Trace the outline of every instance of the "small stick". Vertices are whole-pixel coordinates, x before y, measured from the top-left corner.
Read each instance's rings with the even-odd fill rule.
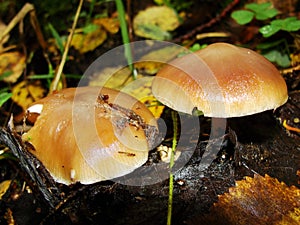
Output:
[[[226,16],[228,12],[232,10],[239,2],[239,0],[234,0],[234,1],[227,5],[225,9],[216,17],[212,19],[208,22],[204,24],[202,24],[194,29],[190,32],[173,40],[174,43],[181,43],[183,39],[184,40],[189,39],[194,36],[197,34],[195,33],[199,33],[204,29],[210,27],[221,20],[222,18]]]
[[[83,3],[83,0],[80,0],[77,10],[70,33],[67,40],[63,54],[62,59],[59,66],[51,85],[50,89],[50,93],[51,93],[56,90],[57,90],[58,86],[62,73],[67,57],[68,53],[71,43],[75,30],[78,20]]]
[[[24,18],[27,13],[32,11],[34,10],[34,6],[32,4],[26,3],[23,7],[18,13],[10,22],[6,28],[0,36],[0,43],[1,43],[5,36],[9,34],[9,33],[16,25],[18,23]]]
[[[289,125],[288,125],[286,120],[284,120],[282,126],[283,124],[283,128],[284,126],[287,130],[296,132],[300,133],[300,129],[295,127],[293,127]]]

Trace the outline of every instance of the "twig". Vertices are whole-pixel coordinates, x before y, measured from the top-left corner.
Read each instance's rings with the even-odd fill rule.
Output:
[[[292,73],[294,71],[300,70],[300,65],[297,65],[297,66],[285,69],[281,70],[280,72],[283,74]]]
[[[34,10],[30,11],[30,20],[31,24],[35,31],[37,38],[39,42],[39,43],[43,49],[44,53],[46,50],[47,46],[47,42],[45,40],[39,24],[36,14],[35,10],[33,9]]]
[[[0,43],[1,43],[4,37],[9,34],[9,33],[16,25],[18,23],[24,18],[27,13],[32,11],[34,10],[34,6],[32,4],[26,3],[23,7],[18,13],[10,22],[6,28],[0,36]]]
[[[62,58],[62,59],[59,66],[51,85],[50,90],[50,92],[57,90],[58,86],[62,73],[67,57],[68,53],[71,43],[75,30],[78,20],[81,10],[83,4],[83,0],[80,0],[77,10],[70,33],[67,40]]]
[[[183,39],[184,40],[189,39],[195,36],[197,32],[198,33],[199,33],[204,29],[210,27],[221,20],[222,18],[226,16],[228,12],[232,10],[239,2],[239,0],[234,0],[234,1],[227,5],[225,9],[216,17],[212,19],[208,22],[204,24],[202,24],[194,29],[188,33],[173,40],[174,43],[181,43]]]

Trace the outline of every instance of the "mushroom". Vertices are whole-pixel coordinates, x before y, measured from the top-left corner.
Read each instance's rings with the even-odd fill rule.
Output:
[[[89,184],[105,180],[112,179],[128,174],[145,163],[148,157],[148,152],[153,146],[158,132],[156,120],[146,106],[134,98],[124,93],[104,87],[80,87],[76,88],[68,88],[50,95],[36,102],[28,108],[28,118],[35,118],[34,115],[39,114],[32,128],[21,136],[23,140],[30,143],[33,147],[30,152],[35,155],[50,173],[56,182],[62,183],[68,185],[77,182],[84,184]]]
[[[276,108],[282,105],[286,102],[288,97],[286,83],[279,72],[274,65],[261,55],[249,49],[244,48],[225,43],[214,43],[205,48],[172,61],[158,72],[152,83],[152,90],[153,94],[158,100],[172,109],[186,113],[191,114],[195,108],[203,112],[204,116],[222,118],[237,117],[249,115]]]
[[[189,114],[193,114],[195,109],[203,112],[204,116],[212,117],[212,121],[210,139],[215,141],[210,142],[201,160],[201,166],[207,168],[214,159],[222,144],[221,135],[225,134],[227,122],[225,118],[245,116],[276,108],[285,103],[288,99],[286,83],[279,72],[274,65],[261,55],[249,49],[244,48],[225,43],[215,43],[201,50],[185,55],[170,62],[157,73],[152,83],[152,93],[160,102],[177,111]]]

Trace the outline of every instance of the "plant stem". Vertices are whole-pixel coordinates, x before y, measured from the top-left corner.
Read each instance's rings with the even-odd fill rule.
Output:
[[[173,178],[172,168],[174,165],[174,159],[175,151],[177,144],[177,135],[178,131],[177,126],[177,115],[175,111],[172,111],[172,115],[173,127],[173,132],[172,149],[170,158],[170,162],[169,167],[170,167],[169,184],[169,193],[168,206],[167,225],[171,225],[172,212],[173,196],[173,182],[174,176]]]
[[[118,13],[118,17],[120,24],[122,39],[124,46],[124,51],[125,57],[126,59],[133,76],[134,79],[136,79],[137,73],[135,69],[134,70],[132,55],[131,48],[129,43],[130,43],[129,35],[126,21],[126,17],[124,7],[122,1],[123,0],[115,0]]]
[[[59,66],[54,79],[50,88],[50,92],[57,90],[58,86],[62,73],[67,57],[68,53],[75,30],[78,20],[81,10],[83,4],[83,0],[80,0],[78,7],[76,12],[71,30],[66,43],[63,54],[62,59]]]

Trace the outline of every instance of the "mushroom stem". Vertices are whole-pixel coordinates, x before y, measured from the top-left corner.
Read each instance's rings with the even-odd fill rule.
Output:
[[[211,123],[211,130],[210,137],[208,143],[206,147],[206,151],[204,153],[202,157],[199,165],[203,171],[204,170],[207,169],[212,162],[216,157],[216,156],[220,150],[222,144],[224,139],[224,136],[226,132],[227,123],[227,119],[223,118],[212,118]]]

